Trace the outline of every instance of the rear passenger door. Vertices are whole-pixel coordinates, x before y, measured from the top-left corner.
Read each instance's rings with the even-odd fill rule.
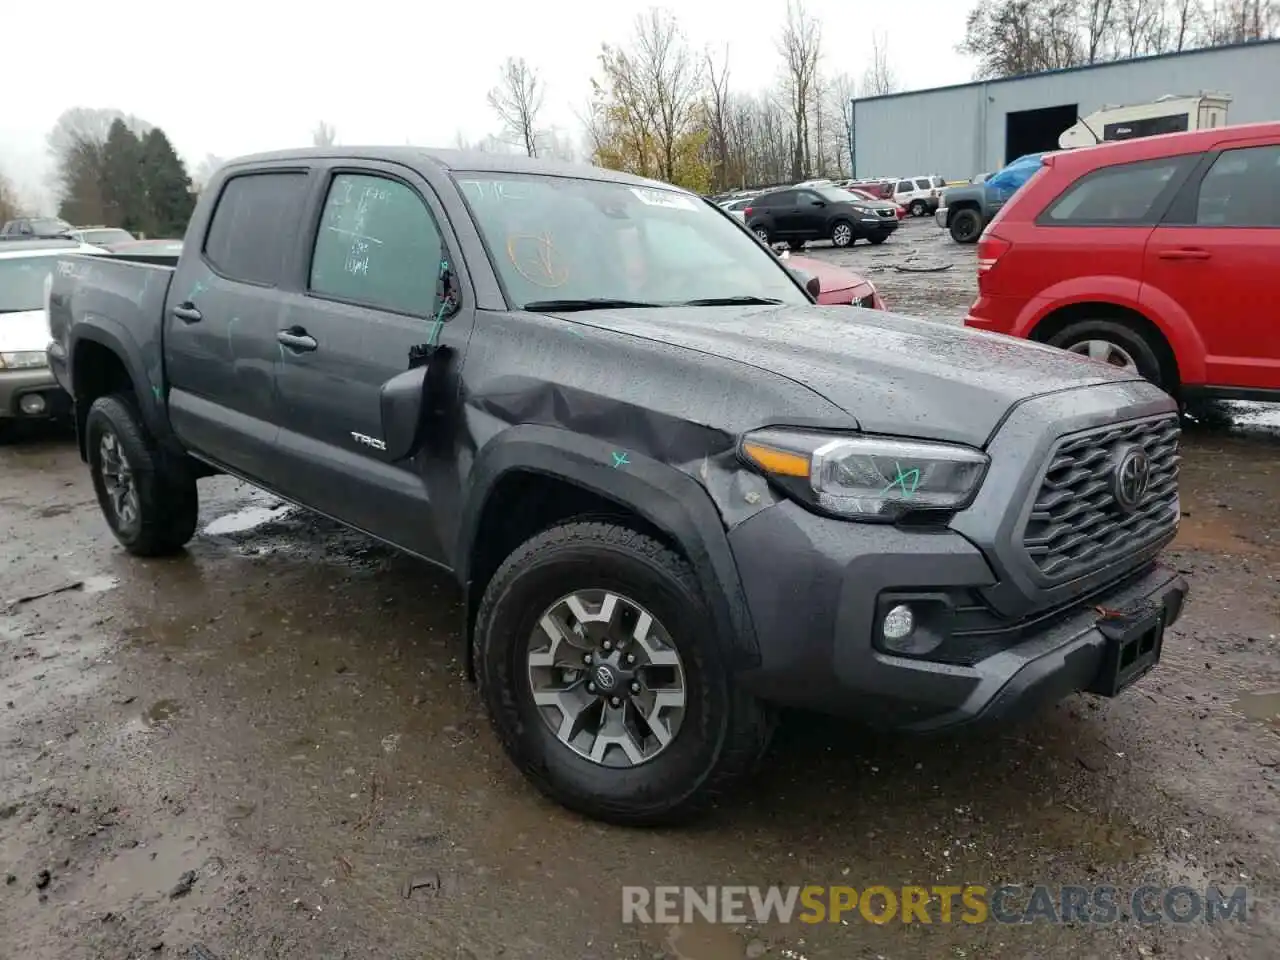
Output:
[[[179,435],[198,452],[246,478],[272,487],[278,480],[274,447],[277,434],[274,368],[279,350],[276,342],[277,318],[284,296],[280,286],[294,259],[309,183],[309,169],[297,166],[238,173],[223,181],[204,236],[189,239],[170,287],[166,309],[164,346],[170,418]]]
[[[330,167],[317,185],[317,213],[308,227],[311,256],[300,275],[298,291],[289,298],[278,318],[277,384],[281,400],[279,445],[290,471],[281,488],[314,508],[433,560],[445,557],[431,512],[432,497],[426,474],[416,462],[389,463],[383,450],[380,392],[384,383],[410,368],[410,349],[428,343],[432,337],[462,353],[475,314],[470,305],[436,328],[440,263],[445,258],[464,277],[452,235],[442,235],[441,224],[447,224],[435,195],[420,176],[390,163]]]
[[[1166,296],[1184,313],[1204,344],[1207,386],[1267,390],[1280,389],[1280,296],[1273,277],[1280,260],[1280,143],[1254,142],[1212,152],[1201,165],[1147,243],[1144,297]]]
[[[768,207],[773,223],[772,233],[776,239],[789,237],[797,230],[798,208],[798,196],[796,191],[787,190],[770,195],[768,199]]]

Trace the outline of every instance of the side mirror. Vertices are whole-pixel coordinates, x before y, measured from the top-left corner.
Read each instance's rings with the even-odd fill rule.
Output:
[[[383,441],[387,460],[398,461],[413,456],[421,444],[423,413],[428,377],[429,363],[407,370],[384,383],[380,392],[380,403]]]

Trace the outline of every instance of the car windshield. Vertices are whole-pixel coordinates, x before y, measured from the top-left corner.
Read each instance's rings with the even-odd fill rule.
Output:
[[[93,229],[81,231],[84,242],[95,245],[133,242],[135,238],[125,230],[111,228],[113,229]]]
[[[585,179],[502,173],[457,173],[456,178],[513,305],[530,309],[553,309],[551,302],[572,307],[681,304],[706,301],[761,301],[802,304],[809,301],[776,258],[732,220],[697,198],[672,190]]]
[[[0,258],[0,314],[44,309],[44,284],[56,261],[56,256],[35,256],[15,258]]]

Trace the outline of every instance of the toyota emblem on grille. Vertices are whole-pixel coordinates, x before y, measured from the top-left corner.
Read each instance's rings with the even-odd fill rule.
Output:
[[[1130,447],[1123,451],[1118,458],[1113,477],[1113,495],[1118,506],[1126,512],[1131,512],[1137,508],[1147,494],[1150,483],[1150,461],[1145,451],[1137,447]]]

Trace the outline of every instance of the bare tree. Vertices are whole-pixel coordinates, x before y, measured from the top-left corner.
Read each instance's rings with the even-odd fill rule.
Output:
[[[853,167],[850,146],[853,139],[853,125],[852,102],[857,93],[856,85],[852,77],[847,73],[840,73],[833,77],[828,84],[829,109],[833,117],[839,117],[838,121],[832,124],[832,147],[837,169],[842,173],[846,171],[852,172]]]
[[[1088,63],[1095,63],[1104,57],[1105,44],[1113,24],[1114,0],[1084,0],[1082,14],[1086,36],[1086,58]],[[1192,0],[1182,0],[1187,4]]]
[[[10,179],[0,172],[0,223],[18,217],[22,214],[22,205],[18,198],[16,189]]]
[[[880,96],[896,92],[899,86],[896,75],[889,62],[887,36],[878,32],[872,34],[872,59],[864,73],[862,84],[862,96]]]
[[[545,90],[536,70],[530,67],[523,58],[512,58],[508,57],[501,68],[499,84],[488,92],[488,102],[503,124],[504,134],[523,145],[528,157],[537,157],[537,118],[542,106]]]
[[[334,145],[336,141],[336,130],[333,125],[321,120],[313,130],[312,135],[313,145],[319,147],[326,147]]]
[[[700,119],[702,82],[701,65],[691,52],[682,30],[673,15],[656,7],[635,19],[636,37],[633,62],[640,79],[642,95],[657,143],[660,178],[670,181],[675,179],[678,143]]]
[[[706,114],[714,157],[712,173],[712,183],[717,188],[723,188],[731,182],[727,176],[729,161],[729,90],[728,83],[729,73],[728,50],[726,45],[723,64],[718,73],[714,59],[708,51],[706,58],[707,75]]]
[[[799,180],[807,176],[811,165],[809,150],[809,110],[813,95],[821,56],[821,27],[816,19],[808,15],[802,0],[788,0],[787,17],[778,49],[784,60],[783,90],[792,117],[793,131],[791,174],[794,180]]]

